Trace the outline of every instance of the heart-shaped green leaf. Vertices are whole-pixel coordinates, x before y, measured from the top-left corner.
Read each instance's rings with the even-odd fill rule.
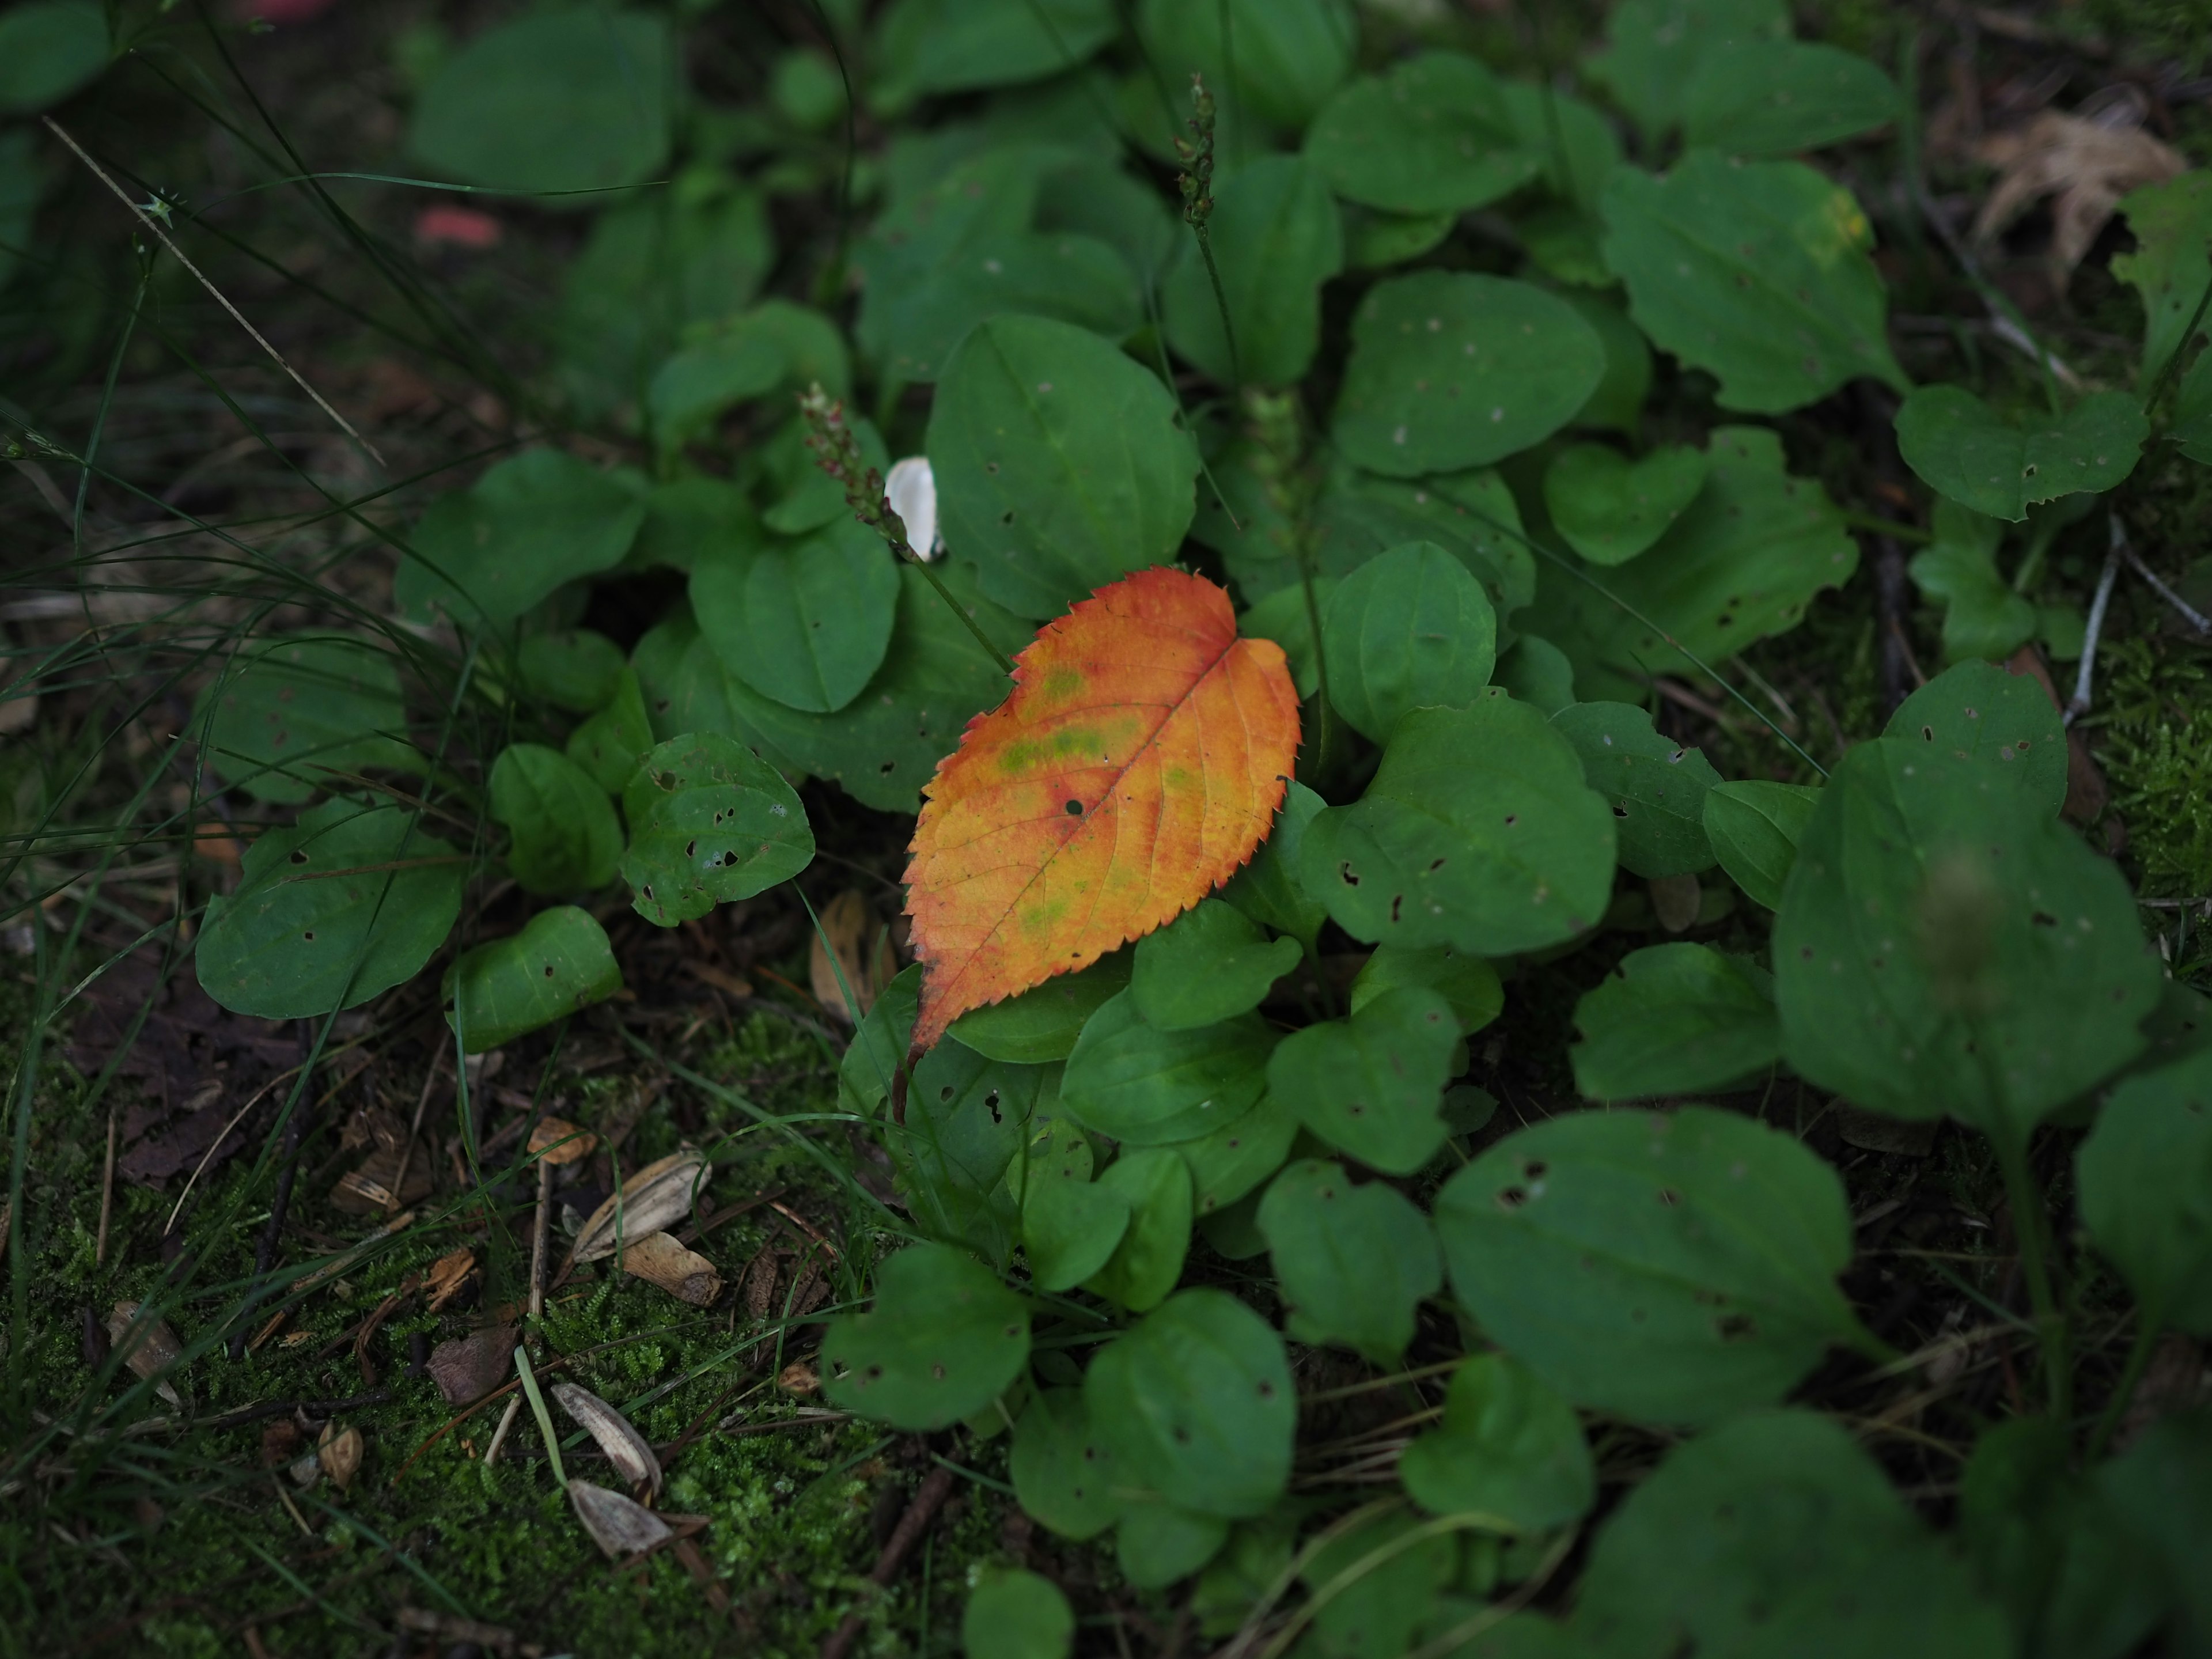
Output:
[[[200,985],[225,1009],[266,1018],[311,1018],[362,1004],[414,976],[442,942],[457,918],[470,860],[448,844],[419,830],[416,814],[396,805],[369,806],[337,797],[303,814],[293,828],[264,833],[246,850],[238,890],[212,902],[195,949]]]
[[[771,541],[699,561],[691,572],[690,594],[700,627],[730,672],[757,692],[797,710],[832,713],[853,702],[881,665],[895,625],[901,580],[895,558],[881,538],[846,514],[803,539]]]
[[[1033,1282],[1042,1290],[1056,1292],[1072,1290],[1107,1267],[1129,1228],[1132,1212],[1129,1197],[1117,1186],[1102,1186],[1074,1176],[1071,1160],[1056,1158],[1030,1170],[1030,1188],[1022,1206],[1022,1241]]]
[[[1717,401],[1725,409],[1776,414],[1814,401],[1857,376],[1869,375],[1902,392],[1908,384],[1887,345],[1884,286],[1869,255],[1871,229],[1850,194],[1808,167],[1789,161],[1738,163],[1711,150],[1692,150],[1664,176],[1626,166],[1613,170],[1603,200],[1605,258],[1627,285],[1633,318],[1655,344],[1721,380]]]
[[[714,904],[749,897],[798,873],[813,859],[814,839],[798,797],[777,774],[739,744],[709,732],[659,744],[646,756],[624,791],[623,806],[630,829],[630,844],[622,861],[622,876],[636,890],[634,908],[664,927],[708,913]]]
[[[451,972],[444,994],[454,1003],[446,1017],[469,1054],[488,1051],[619,993],[623,983],[605,930],[589,913],[571,905],[540,911],[516,934],[474,947],[462,955]]]
[[[1221,900],[1207,899],[1138,943],[1130,986],[1137,1010],[1147,1024],[1163,1030],[1184,1030],[1213,1024],[1255,1009],[1275,981],[1297,967],[1304,955],[1296,939],[1267,940],[1244,913]]]
[[[1296,1115],[1271,1094],[1266,1094],[1253,1109],[1235,1121],[1201,1139],[1176,1143],[1175,1147],[1191,1170],[1195,1213],[1202,1218],[1232,1205],[1256,1189],[1285,1164],[1301,1127]]]
[[[1769,1072],[1780,1056],[1780,1033],[1769,975],[1749,962],[1698,944],[1678,942],[1638,950],[1623,958],[1617,971],[1580,998],[1573,1018],[1583,1041],[1570,1052],[1577,1087],[1585,1097],[1601,1102],[1693,1094],[1737,1087]]]
[[[1384,743],[1402,716],[1416,707],[1465,707],[1486,687],[1495,662],[1497,622],[1492,604],[1464,564],[1432,543],[1412,541],[1370,560],[1337,584],[1323,617],[1323,644],[1331,671],[1330,695],[1335,708],[1353,728],[1376,743]]]
[[[1416,1304],[1441,1288],[1442,1270],[1435,1239],[1425,1216],[1397,1190],[1382,1181],[1354,1185],[1340,1165],[1307,1159],[1286,1168],[1269,1186],[1258,1212],[1258,1225],[1267,1239],[1286,1309],[1286,1328],[1294,1339],[1312,1345],[1332,1343],[1350,1348],[1379,1366],[1394,1364],[1413,1338]]]
[[[1066,1063],[1061,1090],[1062,1108],[1086,1128],[1133,1146],[1164,1145],[1200,1138],[1248,1113],[1265,1087],[1267,1058],[1277,1039],[1255,1014],[1189,1030],[1166,1030],[1146,1024],[1138,1011],[1133,992],[1123,992],[1102,1005],[1086,1024]]]
[[[1424,988],[1409,987],[1384,993],[1366,1004],[1348,1020],[1308,1026],[1285,1039],[1268,1062],[1267,1082],[1270,1093],[1324,1141],[1372,1168],[1394,1175],[1413,1175],[1434,1155],[1448,1132],[1437,1110],[1460,1031],[1450,1006],[1441,994]]]
[[[927,447],[939,495],[942,532],[948,545],[977,562],[985,597],[1020,615],[1045,619],[1125,574],[1171,559],[1192,520],[1198,456],[1172,397],[1156,378],[1100,337],[1068,325],[1036,318],[1002,317],[977,326],[955,353],[933,404]]]
[[[1780,1397],[1812,1368],[1828,1343],[1865,1340],[1834,1279],[1851,1257],[1850,1222],[1837,1173],[1792,1137],[1731,1114],[1691,1107],[1673,1115],[1592,1111],[1559,1116],[1510,1135],[1455,1176],[1437,1197],[1435,1219],[1456,1292],[1489,1336],[1577,1404],[1659,1423],[1708,1424]]]
[[[516,667],[526,693],[567,712],[588,714],[605,706],[615,696],[624,660],[621,648],[604,635],[586,629],[568,629],[528,636],[517,649]]]
[[[540,744],[517,744],[502,750],[488,780],[491,816],[511,834],[506,860],[519,884],[528,892],[554,895],[582,893],[605,886],[612,880],[624,846],[622,831],[607,794],[594,780],[557,751]]]
[[[1790,12],[1784,0],[1621,0],[1607,20],[1607,46],[1589,59],[1589,70],[1637,121],[1647,140],[1656,142],[1681,121],[1688,91],[1705,58],[1741,40],[1788,40],[1791,32]]]
[[[1111,1449],[1119,1480],[1155,1491],[1170,1504],[1196,1515],[1231,1519],[1261,1513],[1280,1496],[1289,1479],[1297,1404],[1280,1339],[1257,1313],[1224,1291],[1198,1287],[1176,1293],[1102,1351],[1085,1373],[1084,1393],[1094,1428]]]
[[[1579,444],[1559,453],[1546,471],[1543,486],[1547,508],[1555,526],[1575,550],[1595,564],[1620,565],[1651,547],[1696,497],[1705,483],[1709,459],[1704,453],[1681,446],[1661,447],[1633,462],[1604,444]]]
[[[2014,425],[1972,393],[1954,385],[1916,389],[1899,409],[1895,422],[1899,452],[1921,478],[1939,493],[1976,512],[2012,521],[2023,520],[2030,505],[2080,492],[2102,493],[2132,473],[2149,431],[2141,404],[2131,394],[2118,392],[2092,392],[2061,416],[2032,416],[2026,425]]]
[[[1587,322],[1568,303],[1529,284],[1462,272],[1426,271],[1381,282],[1368,291],[1352,321],[1352,348],[1331,428],[1346,456],[1360,467],[1398,478],[1485,465],[1534,446],[1571,419],[1599,383],[1605,368],[1604,349]]]
[[[1945,657],[1951,662],[1976,658],[2002,661],[2034,635],[2038,620],[2037,608],[2003,581],[1995,559],[2002,538],[2002,525],[1947,499],[1937,501],[1934,520],[1936,540],[1913,557],[1907,569],[1921,592],[1945,605],[1942,630]]]
[[[1715,859],[1703,826],[1704,802],[1720,776],[1699,750],[1676,744],[1657,733],[1649,711],[1624,703],[1589,702],[1571,705],[1553,717],[1553,726],[1575,747],[1592,786],[1608,799],[1616,822],[1620,862],[1633,873],[1648,878],[1694,873],[1710,867]]]
[[[1588,1512],[1596,1498],[1596,1468],[1574,1409],[1525,1367],[1502,1353],[1480,1353],[1469,1357],[1453,1375],[1440,1426],[1417,1437],[1402,1455],[1400,1471],[1409,1497],[1435,1515],[1480,1512],[1516,1531],[1540,1532],[1565,1525]]]
[[[1363,77],[1343,87],[1317,114],[1305,140],[1305,157],[1343,199],[1393,213],[1462,212],[1488,204],[1510,193],[1538,173],[1541,155],[1522,147],[1497,80],[1483,64],[1464,54],[1434,51],[1402,62],[1384,75]]]
[[[404,614],[422,619],[441,611],[464,629],[501,628],[534,607],[565,584],[619,565],[637,534],[646,511],[640,490],[565,451],[536,447],[493,465],[469,491],[441,496],[416,524],[395,580],[394,599]]]
[[[876,1267],[874,1304],[869,1311],[834,1319],[822,1345],[823,1397],[844,1409],[906,1430],[927,1431],[945,1428],[990,1405],[1020,1374],[1030,1353],[1030,1319],[1023,1302],[976,1259],[950,1245],[925,1243],[898,1252]]]

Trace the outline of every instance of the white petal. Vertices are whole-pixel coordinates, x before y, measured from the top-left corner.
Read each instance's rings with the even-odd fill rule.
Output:
[[[937,492],[931,465],[926,456],[911,456],[896,462],[890,469],[884,488],[888,501],[906,526],[908,544],[925,560],[933,560],[944,550],[939,532]]]

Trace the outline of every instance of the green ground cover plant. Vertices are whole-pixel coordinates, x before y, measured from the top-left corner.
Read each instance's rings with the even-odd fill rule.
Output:
[[[970,0],[409,12],[382,21],[37,0],[0,16],[0,339],[22,554],[1,611],[9,1166],[0,1646],[28,1651],[1176,1654],[1322,1659],[1799,1654],[2104,1656],[2211,1652],[2212,1069],[2208,567],[2194,549],[2212,456],[2212,190],[2175,155],[2130,179],[2077,284],[1956,224],[1923,75],[1948,24],[1839,14],[1832,41],[1774,0],[1638,0],[1536,16],[1333,0]],[[1297,753],[1267,822],[1237,830],[1198,765],[1146,774],[1166,856],[1234,842],[1233,874],[1164,923],[1066,961],[1091,896],[1040,908],[990,997],[916,1048],[957,939],[925,898],[925,828],[981,716],[1060,696],[1155,720],[1142,623],[1063,686],[1035,642],[1162,564],[1198,575],[1298,702]],[[1044,726],[1002,765],[1055,786],[1017,854],[1041,884],[1080,832],[1150,833],[1080,730]],[[373,61],[370,125],[315,110],[316,67]]]

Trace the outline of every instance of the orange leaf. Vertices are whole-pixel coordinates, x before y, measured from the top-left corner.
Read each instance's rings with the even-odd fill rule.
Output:
[[[926,1051],[958,1015],[1081,968],[1187,910],[1243,865],[1267,834],[1292,770],[1299,735],[1299,703],[1281,648],[1268,640],[1239,638],[1228,595],[1205,578],[1155,567],[1106,586],[1043,629],[1015,662],[1015,690],[1000,708],[975,718],[926,791],[906,872],[915,952],[925,966],[913,1051]]]

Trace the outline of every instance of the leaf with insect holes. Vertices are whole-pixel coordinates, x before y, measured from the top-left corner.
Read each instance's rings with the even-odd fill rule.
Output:
[[[1919,387],[1902,404],[1894,421],[1899,453],[1917,475],[1939,494],[1980,514],[2014,522],[2024,520],[2031,505],[2078,493],[2099,494],[2112,489],[2132,473],[2150,430],[2140,401],[2124,392],[2100,392],[2083,398],[2061,416],[2032,413],[2024,426],[2014,424],[1963,387],[1948,385]]]
[[[470,860],[450,845],[420,831],[415,813],[397,805],[369,806],[340,797],[303,814],[293,828],[264,833],[245,852],[239,890],[212,902],[195,952],[201,986],[231,1012],[271,1018],[310,1018],[361,1004],[413,977],[441,945],[457,919]]]
[[[1042,630],[1017,661],[1014,693],[996,710],[975,720],[927,790],[906,876],[915,951],[926,969],[914,1046],[927,1050],[957,1016],[1079,968],[1180,915],[1241,866],[1267,835],[1293,765],[1299,734],[1297,699],[1279,646],[1239,637],[1227,594],[1206,580],[1160,567],[1108,586]]]
[[[348,635],[306,632],[276,635],[251,645],[202,695],[198,714],[207,720],[204,739],[215,771],[258,799],[283,803],[303,803],[333,781],[331,774],[379,768],[419,770],[422,758],[404,739],[406,720],[395,659],[372,641]]]
[[[604,928],[589,912],[572,905],[540,911],[516,934],[476,946],[462,955],[449,973],[443,994],[454,1003],[447,1018],[470,1054],[485,1052],[620,993],[623,979]]]
[[[635,890],[635,908],[663,927],[705,915],[716,904],[747,898],[799,872],[813,858],[815,842],[799,798],[773,769],[736,741],[703,732],[658,745],[644,757],[623,793],[631,839],[621,866],[623,878]]]
[[[904,1429],[926,1431],[945,1428],[986,1407],[1019,1376],[1030,1352],[1030,1316],[1023,1301],[975,1257],[947,1244],[923,1243],[899,1252],[880,1263],[876,1273],[876,1300],[869,1311],[837,1317],[822,1344],[823,1397],[846,1410]]]
[[[2067,740],[2060,713],[2037,678],[1988,662],[1969,661],[1952,667],[1909,696],[1892,715],[1881,735],[1921,748],[1930,756],[1973,764],[1991,780],[2019,791],[2035,814],[2057,817],[2065,799],[2069,765]]]
[[[1828,1343],[1866,1340],[1834,1280],[1851,1258],[1851,1224],[1837,1173],[1792,1137],[1731,1113],[1688,1107],[1671,1115],[1637,1112],[1580,1112],[1557,1117],[1508,1136],[1455,1175],[1438,1194],[1434,1213],[1455,1291],[1489,1337],[1576,1404],[1660,1424],[1705,1424],[1779,1398],[1815,1364]]]
[[[1096,1536],[1114,1523],[1122,1507],[1112,1493],[1113,1457],[1092,1424],[1084,1390],[1074,1388],[1040,1388],[1013,1424],[1008,1470],[1023,1509],[1053,1532],[1079,1540]]]
[[[1553,726],[1576,748],[1592,787],[1608,799],[1616,823],[1620,861],[1631,873],[1652,878],[1695,873],[1711,867],[1715,859],[1703,826],[1704,799],[1720,775],[1698,750],[1675,744],[1657,732],[1649,711],[1616,702],[1585,702],[1569,706],[1553,717]]]

